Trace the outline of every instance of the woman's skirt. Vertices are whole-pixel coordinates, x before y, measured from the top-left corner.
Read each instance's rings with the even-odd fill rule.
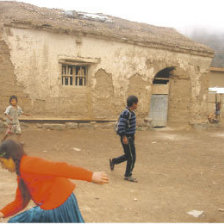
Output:
[[[72,193],[68,199],[60,206],[54,209],[50,210],[44,210],[37,206],[30,209],[15,216],[8,220],[8,222],[13,223],[43,223],[41,222],[50,223],[83,223],[84,221],[80,212],[76,198],[74,194]]]

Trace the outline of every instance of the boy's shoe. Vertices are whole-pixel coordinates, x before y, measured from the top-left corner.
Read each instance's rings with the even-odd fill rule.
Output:
[[[127,176],[129,177],[124,177],[124,180],[137,183],[138,182],[137,179],[132,177],[133,176]]]
[[[114,169],[114,162],[113,164],[112,159],[109,159],[109,163],[111,171],[115,170]]]

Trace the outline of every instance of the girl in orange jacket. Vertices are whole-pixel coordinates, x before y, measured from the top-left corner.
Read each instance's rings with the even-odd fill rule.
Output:
[[[55,162],[49,161],[36,157],[27,156],[23,149],[22,145],[12,140],[6,140],[0,146],[0,162],[4,168],[12,172],[16,172],[18,185],[17,187],[15,200],[7,205],[2,209],[0,211],[0,218],[11,216],[23,210],[31,199],[35,202],[36,206],[35,207],[9,219],[9,222],[24,222],[28,223],[33,222],[84,222],[84,221],[80,212],[78,206],[73,190],[75,189],[75,184],[70,181],[69,179],[83,180],[100,184],[108,183],[108,176],[103,172],[94,172],[62,162]]]

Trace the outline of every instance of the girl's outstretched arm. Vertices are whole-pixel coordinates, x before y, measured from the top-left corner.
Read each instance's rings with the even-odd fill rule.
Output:
[[[100,184],[108,183],[108,179],[107,175],[103,172],[95,172],[93,173],[92,171],[63,162],[56,162],[50,161],[40,158],[27,156],[22,163],[20,169],[23,172],[36,174],[53,176],[71,178],[69,179],[84,180]]]
[[[87,181],[92,182],[92,180],[93,172],[89,170],[79,167],[68,164],[64,162],[55,162],[46,160],[41,158],[35,157],[26,156],[23,160],[20,168],[21,172],[33,174],[45,175],[61,177],[65,177],[70,179],[83,180]],[[102,181],[104,178],[101,176],[97,175],[97,181],[103,182]]]

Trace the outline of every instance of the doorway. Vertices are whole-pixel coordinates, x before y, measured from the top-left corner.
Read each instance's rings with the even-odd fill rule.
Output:
[[[153,127],[165,127],[167,124],[167,120],[168,102],[168,95],[161,95],[153,94],[151,97],[150,108],[150,112],[149,117],[152,118],[152,123],[151,123]]]
[[[167,126],[168,115],[168,111],[169,91],[169,80],[173,70],[176,68],[174,67],[168,67],[158,72],[155,76],[153,83],[152,93],[150,103],[149,117],[152,119],[152,127],[163,127]]]

